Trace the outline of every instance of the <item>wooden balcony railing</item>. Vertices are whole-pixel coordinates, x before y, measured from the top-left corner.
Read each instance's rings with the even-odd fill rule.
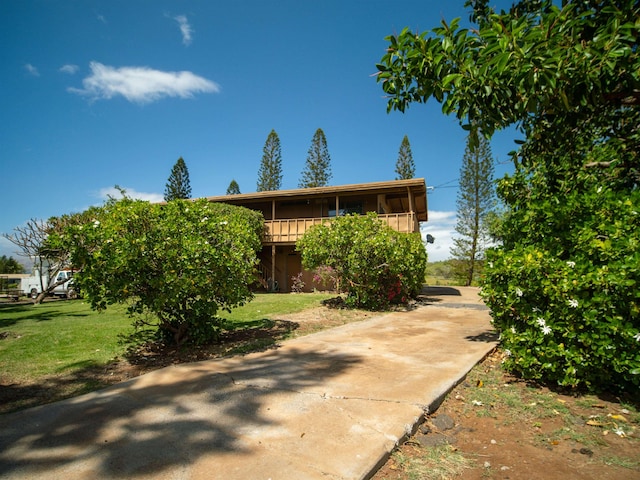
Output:
[[[295,243],[312,226],[332,221],[333,217],[325,217],[321,218],[304,218],[273,220],[265,220],[265,237],[264,242],[268,244],[279,243]],[[391,228],[402,233],[407,233],[419,231],[419,225],[415,213],[402,213],[400,214],[388,214],[378,215],[379,218],[387,223]]]

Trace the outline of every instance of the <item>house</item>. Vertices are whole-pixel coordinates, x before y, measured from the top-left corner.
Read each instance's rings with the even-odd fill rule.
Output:
[[[302,270],[300,253],[295,250],[296,241],[311,227],[330,220],[337,216],[354,213],[361,214],[376,212],[380,218],[397,231],[407,233],[419,231],[419,222],[427,221],[427,200],[425,179],[421,178],[402,180],[287,190],[267,191],[253,193],[208,197],[208,201],[225,203],[260,211],[265,218],[265,233],[262,250],[259,255],[260,261],[261,281],[266,288],[283,292],[291,292],[292,277],[303,272],[303,280],[308,289],[314,288],[312,273]]]

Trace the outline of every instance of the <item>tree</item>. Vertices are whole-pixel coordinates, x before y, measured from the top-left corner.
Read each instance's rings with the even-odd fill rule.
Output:
[[[47,221],[36,219],[31,219],[22,227],[16,227],[13,234],[3,234],[3,236],[20,249],[21,255],[34,262],[34,270],[40,277],[40,294],[35,298],[34,303],[39,305],[58,286],[65,283],[69,280],[49,283],[49,279],[55,279],[60,271],[69,266],[69,250],[58,245],[54,245],[49,239],[60,231],[64,223],[64,219],[53,217]]]
[[[275,130],[272,130],[267,137],[263,150],[263,154],[260,167],[258,174],[257,191],[272,191],[281,189],[282,177],[282,164],[280,140]]]
[[[326,224],[316,225],[307,231],[297,244],[297,249],[302,252],[302,265],[306,269],[330,268],[347,292],[347,304],[354,307],[378,310],[388,308],[391,303],[405,303],[419,293],[424,282],[427,256],[420,234],[407,234],[397,232],[380,220],[374,212],[367,215],[352,214],[339,217]]]
[[[235,179],[232,179],[232,180],[229,185],[226,192],[227,195],[231,195],[240,194],[240,189],[238,184]]]
[[[24,272],[24,267],[16,260],[12,257],[8,257],[5,255],[0,256],[0,273],[5,274],[18,274]]]
[[[185,162],[181,156],[175,164],[172,169],[165,188],[164,198],[166,202],[177,199],[187,199],[191,197],[191,188],[189,178],[189,173]]]
[[[458,268],[457,276],[463,280],[465,286],[469,286],[477,276],[484,255],[484,251],[490,242],[489,217],[495,206],[495,192],[493,182],[493,160],[489,143],[484,137],[480,137],[478,146],[472,149],[468,138],[460,174],[460,185],[457,198],[457,221],[455,229],[459,236],[453,240],[454,245],[451,249],[452,256],[459,261],[455,264]]]
[[[101,310],[114,303],[127,303],[130,315],[147,314],[145,322],[155,327],[160,338],[181,345],[186,341],[205,343],[217,339],[223,323],[218,312],[242,305],[253,297],[249,285],[254,280],[264,221],[260,213],[240,207],[217,203],[210,203],[203,199],[195,201],[175,200],[162,205],[124,198],[118,201],[111,199],[102,207],[94,211],[93,219],[84,225],[72,225],[57,239],[70,247],[74,264],[82,265],[82,269],[74,278],[93,309]]]
[[[526,137],[513,157],[515,173],[500,180],[496,191],[507,207],[498,232],[503,245],[487,251],[483,294],[502,337],[506,367],[528,378],[569,386],[635,392],[640,385],[640,229],[640,50],[640,5],[634,0],[597,0],[553,2],[516,2],[508,12],[496,13],[485,0],[472,0],[473,16],[479,27],[473,30],[460,29],[457,20],[420,35],[405,30],[398,36],[388,37],[390,47],[378,66],[383,90],[389,95],[388,110],[403,110],[414,102],[425,102],[433,97],[447,114],[455,114],[477,144],[479,132],[489,137],[496,130],[515,124]]]
[[[395,170],[397,174],[396,180],[410,179],[415,177],[415,165],[413,160],[412,153],[408,136],[405,135],[401,143]]]
[[[326,138],[322,129],[318,128],[315,133],[312,139],[312,143],[309,149],[305,167],[302,173],[299,185],[300,188],[308,188],[319,187],[328,185],[328,181],[332,178],[330,161],[330,157],[327,146]]]

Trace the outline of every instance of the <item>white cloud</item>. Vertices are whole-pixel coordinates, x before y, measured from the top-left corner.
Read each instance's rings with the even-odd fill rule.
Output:
[[[73,75],[74,74],[78,71],[79,67],[76,65],[70,64],[66,64],[59,68],[60,72],[69,74]]]
[[[179,15],[173,18],[178,23],[182,36],[183,44],[186,46],[190,45],[192,41],[192,36],[193,30],[191,26],[188,21],[187,17],[184,15]]]
[[[133,189],[123,188],[127,196],[133,199],[145,200],[153,203],[160,202],[164,201],[164,197],[162,194],[154,193],[139,192]],[[103,200],[107,200],[109,198],[117,198],[115,199],[123,198],[121,191],[115,187],[109,187],[100,189],[97,196]]]
[[[40,76],[40,74],[37,68],[31,64],[27,63],[29,64],[25,64],[24,67],[28,73],[32,75],[33,76]]]
[[[435,240],[433,244],[427,244],[428,260],[434,262],[444,260],[451,258],[450,249],[453,245],[453,238],[455,234],[456,215],[456,211],[428,211],[429,221],[421,224],[421,232],[424,239],[428,233],[433,236]]]
[[[211,81],[187,71],[175,72],[168,72],[156,70],[146,67],[123,67],[117,68],[104,65],[98,62],[90,62],[91,74],[83,80],[83,89],[69,88],[70,92],[75,93],[89,97],[93,100],[100,99],[110,99],[119,94],[131,102],[141,104],[149,103],[165,97],[191,98],[195,93],[216,93],[220,91],[219,85]]]

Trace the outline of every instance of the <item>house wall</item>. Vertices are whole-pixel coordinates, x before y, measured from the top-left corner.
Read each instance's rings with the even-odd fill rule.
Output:
[[[313,272],[302,269],[301,254],[295,250],[295,245],[286,245],[282,246],[276,246],[275,265],[275,281],[277,282],[278,292],[285,293],[292,293],[293,277],[302,272],[302,280],[305,285],[303,291],[307,292],[311,292],[315,290],[323,290],[323,286],[314,282],[314,274]],[[263,248],[259,255],[261,266],[264,270],[266,274],[265,280],[269,286],[273,285],[271,280],[272,250],[270,246]]]
[[[265,220],[265,236],[263,240],[263,248],[259,255],[260,261],[261,280],[264,287],[268,289],[277,283],[279,292],[290,292],[293,282],[292,278],[302,271],[306,292],[321,287],[313,282],[313,273],[302,270],[300,253],[295,251],[295,242],[311,227],[336,217],[350,213],[363,214],[374,212],[391,227],[400,232],[415,232],[419,230],[419,221],[427,221],[427,200],[424,179],[407,180],[283,191],[267,192],[258,192],[251,194],[230,195],[222,197],[209,197],[209,201],[218,201],[238,205],[261,212]]]

